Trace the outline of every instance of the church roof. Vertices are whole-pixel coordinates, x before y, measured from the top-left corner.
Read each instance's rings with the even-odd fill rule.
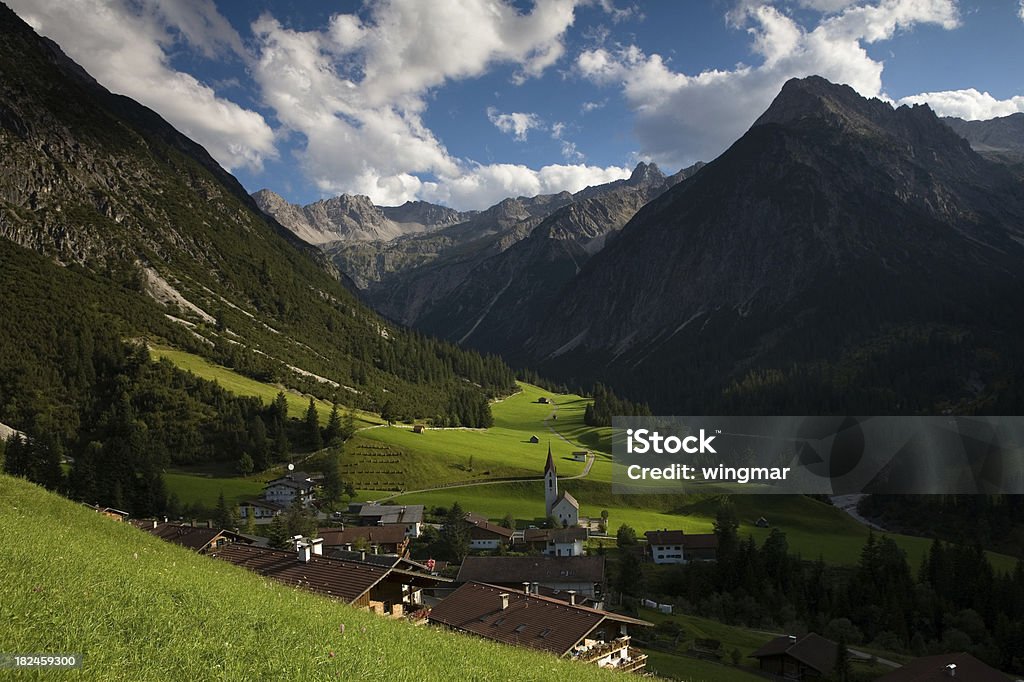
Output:
[[[552,455],[551,448],[549,443],[547,459],[544,471],[545,475],[547,474],[549,470],[553,472],[556,472],[555,466]]]
[[[559,495],[555,502],[552,506],[556,506],[564,500],[568,501],[571,505],[577,509],[579,508],[579,504],[577,500],[569,493],[563,490]]]

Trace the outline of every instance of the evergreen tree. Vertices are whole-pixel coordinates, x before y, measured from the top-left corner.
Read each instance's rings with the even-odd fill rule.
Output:
[[[252,471],[263,471],[270,466],[270,443],[268,439],[267,430],[265,423],[258,415],[254,415],[249,421],[248,432],[248,445],[247,450],[252,463]]]
[[[849,682],[851,673],[851,662],[845,638],[840,638],[838,642],[835,664],[832,673],[832,679],[836,682]]]
[[[285,525],[282,513],[274,516],[268,527],[267,533],[268,543],[270,547],[277,549],[286,549],[290,548],[290,541],[291,537]]]
[[[308,442],[314,451],[322,449],[323,443],[319,422],[319,418],[314,399],[311,396],[304,420]]]
[[[622,524],[618,529],[616,535],[616,545],[621,548],[626,547],[638,545],[638,540],[636,532],[632,527],[625,524]]]
[[[346,441],[353,437],[356,432],[354,409],[350,408],[346,412],[342,427],[342,439]]]
[[[254,461],[248,452],[243,452],[236,465],[236,469],[239,474],[246,477],[254,471]]]
[[[324,431],[324,441],[328,446],[337,445],[343,440],[343,427],[341,417],[336,403],[333,403],[328,422]]]
[[[332,452],[326,457],[323,470],[324,478],[321,489],[322,499],[325,505],[329,509],[335,509],[345,492],[345,483],[342,478],[339,461],[340,457],[337,453]]]
[[[445,517],[444,523],[440,531],[439,540],[440,549],[446,559],[454,563],[462,563],[469,551],[470,537],[469,525],[465,521],[465,513],[457,500],[449,509]]]
[[[222,490],[219,494],[216,506],[214,512],[214,521],[219,528],[230,530],[236,528],[237,522],[234,511],[227,504]]]
[[[641,592],[641,585],[643,576],[640,558],[633,551],[625,551],[620,553],[617,569],[615,586],[620,595],[638,596]]]

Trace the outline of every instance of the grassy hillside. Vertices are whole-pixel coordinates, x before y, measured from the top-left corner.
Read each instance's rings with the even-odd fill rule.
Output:
[[[418,435],[407,425],[365,427],[345,449],[346,472],[359,490],[359,500],[391,494],[369,483],[381,481],[407,492],[461,482],[477,483],[504,476],[541,477],[549,440],[562,478],[582,473],[583,464],[569,459],[572,450],[586,448],[596,455],[588,477],[561,483],[580,501],[582,515],[596,517],[607,508],[612,531],[624,522],[640,531],[663,528],[681,528],[689,532],[711,532],[718,504],[717,497],[690,496],[614,495],[610,491],[613,463],[610,453],[610,428],[586,426],[583,416],[587,400],[581,396],[553,394],[538,387],[520,382],[520,392],[491,405],[495,423],[491,429],[429,429]],[[855,565],[868,535],[868,529],[837,508],[806,497],[737,495],[732,498],[740,521],[740,534],[762,541],[770,531],[753,525],[761,515],[787,534],[790,549],[809,559],[823,558],[827,563]],[[465,508],[498,520],[511,512],[521,526],[544,522],[543,491],[540,481],[523,481],[461,487],[443,487],[434,491],[402,494],[393,499],[403,503],[446,507],[457,501]],[[188,353],[161,349],[154,352],[180,366],[243,395],[271,398],[280,389],[242,376]],[[225,481],[225,495],[244,479],[200,479],[195,485],[206,494],[191,494],[189,476],[167,480],[182,500],[204,501],[211,506],[216,500],[218,480]],[[394,476],[371,474],[359,476],[361,460],[372,445],[387,445],[399,461]],[[931,544],[928,539],[890,533],[907,554],[912,566],[917,566]],[[1014,558],[990,552],[989,557],[997,571],[1013,570]],[[364,423],[380,420],[370,413],[359,414]],[[536,402],[542,396],[554,401],[554,405]],[[529,444],[531,434],[541,438],[540,444]]]
[[[6,574],[0,586],[0,652],[77,652],[85,655],[82,671],[61,673],[62,679],[147,680],[215,680],[346,679],[375,680],[452,679],[495,680],[523,679],[571,681],[621,679],[617,674],[457,634],[385,620],[314,595],[272,583],[246,571],[172,546],[123,524],[115,523],[23,480],[0,476],[0,562]]]

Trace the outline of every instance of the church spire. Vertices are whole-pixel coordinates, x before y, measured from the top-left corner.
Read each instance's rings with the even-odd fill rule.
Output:
[[[558,497],[557,475],[549,441],[548,454],[544,472],[545,496],[545,501],[546,515],[551,516],[553,507]]]
[[[553,473],[556,473],[550,444],[550,440],[549,443],[547,456],[547,459],[544,471],[545,475],[550,471]]]

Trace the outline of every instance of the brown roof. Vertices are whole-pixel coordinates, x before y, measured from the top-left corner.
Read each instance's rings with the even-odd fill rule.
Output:
[[[326,546],[340,546],[350,544],[355,544],[357,540],[363,539],[370,544],[400,544],[406,540],[406,524],[385,524],[377,526],[352,526],[344,529],[334,528],[321,528],[318,532],[319,537],[322,537]]]
[[[697,534],[685,535],[683,539],[683,546],[687,549],[717,549],[718,545],[718,537],[713,534]]]
[[[493,583],[518,585],[523,582],[559,583],[576,582],[603,583],[605,578],[605,558],[600,556],[554,557],[482,557],[470,556],[465,559],[458,574],[457,582],[466,582],[475,581]]]
[[[218,538],[222,536],[233,541],[239,537],[233,532],[217,528],[199,527],[194,527],[190,525],[177,523],[159,523],[154,527],[139,524],[139,527],[164,540],[198,551],[203,549]]]
[[[557,529],[525,529],[523,537],[525,542],[548,542],[550,539],[557,543],[565,543],[587,539],[587,531],[583,528],[559,528]]]
[[[471,538],[476,539],[489,539],[492,535],[497,535],[503,538],[511,538],[513,534],[512,530],[492,523],[476,514],[466,514],[465,521],[472,525],[471,532]]]
[[[684,531],[680,530],[657,530],[655,531],[646,531],[645,536],[650,545],[682,545],[684,541],[685,535]]]
[[[363,563],[353,562],[313,555],[308,563],[300,561],[295,552],[231,544],[214,551],[211,555],[274,580],[348,602],[355,601],[388,575],[390,569]]]
[[[651,623],[582,606],[573,606],[555,599],[513,591],[493,585],[471,582],[461,586],[432,609],[428,620],[494,640],[547,651],[559,655],[566,655],[581,640],[605,622],[650,626]],[[508,595],[508,608],[501,609],[502,594]],[[619,636],[616,628],[608,634],[609,638]]]
[[[946,668],[951,664],[956,665],[956,679],[967,680],[974,682],[1007,682],[1010,677],[987,665],[967,653],[962,652],[950,654],[942,654],[917,659],[896,670],[877,678],[877,682],[948,682],[951,678]]]
[[[837,644],[814,633],[808,633],[801,637],[793,639],[789,636],[782,636],[772,640],[750,655],[753,658],[769,657],[786,655],[799,661],[825,675],[829,674],[834,669],[838,648]]]

